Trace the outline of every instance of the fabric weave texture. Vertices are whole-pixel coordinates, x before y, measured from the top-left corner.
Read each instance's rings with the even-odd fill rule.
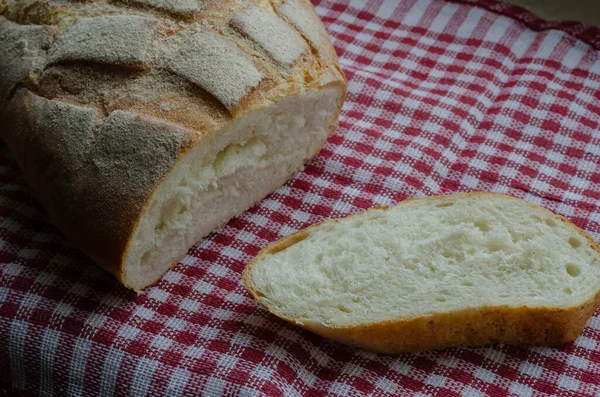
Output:
[[[575,23],[544,22],[522,9],[492,1],[390,0],[338,2],[315,1],[316,8],[331,36],[349,81],[349,93],[338,128],[319,155],[288,183],[250,210],[198,244],[162,279],[139,296],[125,289],[78,251],[70,247],[37,204],[4,144],[0,146],[0,389],[23,395],[66,396],[224,395],[311,396],[413,395],[475,396],[596,395],[600,392],[600,310],[591,319],[577,341],[560,347],[519,347],[503,346],[386,356],[338,345],[276,319],[251,299],[241,282],[241,271],[260,249],[279,238],[319,221],[345,216],[375,205],[390,205],[407,198],[476,190],[505,193],[534,202],[572,220],[598,240],[600,233],[600,30]]]

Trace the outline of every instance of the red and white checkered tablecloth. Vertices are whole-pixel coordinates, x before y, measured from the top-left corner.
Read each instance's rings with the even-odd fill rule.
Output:
[[[336,133],[306,169],[252,209],[200,243],[155,285],[139,296],[127,290],[66,243],[33,198],[5,145],[0,146],[0,387],[24,395],[88,396],[303,395],[494,395],[598,395],[600,391],[600,310],[575,342],[558,348],[501,346],[390,356],[379,355],[338,345],[276,319],[255,303],[239,281],[242,268],[261,248],[280,237],[324,219],[344,216],[374,205],[392,204],[409,197],[475,190],[503,192],[532,201],[569,218],[596,238],[600,238],[600,85],[599,30],[572,23],[545,23],[519,8],[490,1],[380,0],[369,2],[318,2],[317,9],[332,37],[349,80],[349,95]]]

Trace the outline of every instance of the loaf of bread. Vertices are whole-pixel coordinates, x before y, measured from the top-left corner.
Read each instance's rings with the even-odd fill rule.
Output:
[[[52,0],[10,0],[0,2],[0,131],[38,199],[69,240],[131,289],[139,290],[159,279],[194,243],[250,207],[284,183],[320,150],[325,141],[334,131],[346,91],[346,82],[330,40],[308,0],[267,1],[257,0],[117,0],[109,2],[88,2]]]
[[[244,270],[244,283],[255,299],[280,318],[337,341],[389,354],[462,346],[478,346],[495,343],[516,344],[561,344],[576,338],[600,303],[600,247],[592,238],[567,220],[531,203],[504,195],[473,193],[405,201],[392,208],[374,208],[347,218],[318,224],[281,239],[264,249]]]

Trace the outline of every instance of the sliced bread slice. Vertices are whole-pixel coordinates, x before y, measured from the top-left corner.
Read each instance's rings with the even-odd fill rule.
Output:
[[[515,344],[560,344],[576,339],[600,302],[600,247],[590,236],[567,220],[531,203],[505,195],[488,193],[469,193],[409,200],[389,208],[373,208],[348,218],[320,223],[286,237],[263,249],[244,271],[244,283],[255,299],[280,318],[337,341],[380,352],[393,354],[461,346],[478,346],[496,343]]]

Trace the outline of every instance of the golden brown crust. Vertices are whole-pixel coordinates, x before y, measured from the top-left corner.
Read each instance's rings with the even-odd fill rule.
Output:
[[[515,345],[529,344],[534,345],[558,345],[574,340],[582,331],[588,319],[600,304],[600,292],[595,298],[580,306],[566,309],[519,307],[492,307],[481,309],[469,309],[458,312],[435,314],[411,319],[376,323],[354,327],[338,328],[328,327],[321,324],[306,322],[303,327],[325,337],[343,343],[386,354],[395,354],[447,348],[460,346],[470,347],[501,343]]]
[[[600,290],[593,298],[578,306],[565,308],[521,307],[500,306],[494,307],[486,307],[379,322],[354,326],[336,327],[318,323],[302,318],[290,318],[265,305],[266,309],[278,317],[295,325],[299,325],[328,339],[386,354],[396,354],[462,346],[469,347],[501,343],[515,345],[529,344],[536,345],[558,345],[574,340],[582,331],[588,319],[600,305]],[[260,303],[263,294],[254,288],[251,274],[253,265],[263,256],[277,253],[303,240],[309,236],[312,229],[324,223],[340,221],[336,219],[317,223],[283,238],[262,249],[243,271],[243,283],[254,298]],[[532,203],[527,202],[532,208],[546,212],[575,230],[586,238],[592,248],[600,254],[600,245],[584,231],[565,218]],[[413,198],[403,201],[447,199],[478,195],[487,196],[497,196],[522,202],[522,200],[502,194],[485,192],[457,193],[451,196],[433,196],[421,198]],[[387,210],[387,206],[374,208]],[[353,216],[373,209],[368,209]]]
[[[310,50],[303,33],[276,13],[277,1],[147,0],[107,2],[65,2],[57,0],[9,0],[0,10],[0,69],[7,72],[0,75],[0,134],[16,154],[17,160],[39,200],[68,239],[125,284],[123,266],[133,234],[157,187],[184,154],[211,134],[218,133],[246,113],[260,110],[284,98],[331,85],[346,86],[346,81],[334,55],[335,51],[327,39],[324,54]],[[275,21],[274,31],[294,41],[294,48],[280,48],[261,32],[262,24]],[[317,16],[307,19],[320,37],[327,36]],[[308,0],[297,0],[298,5],[314,13]],[[330,134],[335,130],[337,120],[330,127]],[[243,24],[231,23],[235,17]]]

